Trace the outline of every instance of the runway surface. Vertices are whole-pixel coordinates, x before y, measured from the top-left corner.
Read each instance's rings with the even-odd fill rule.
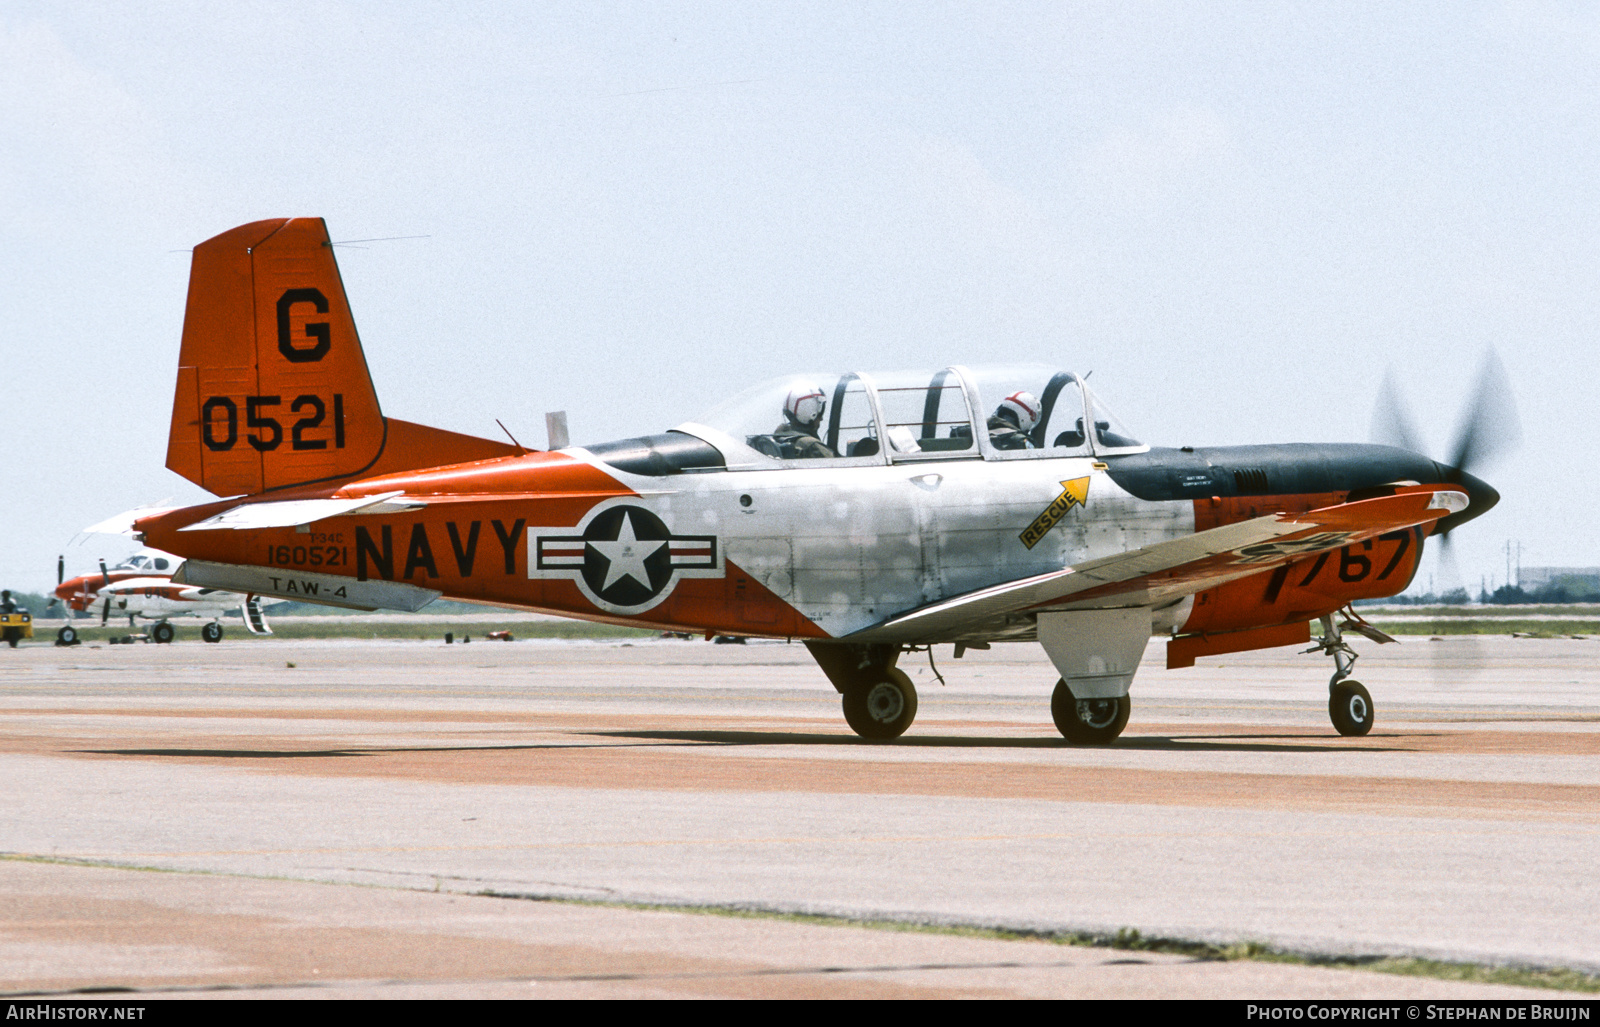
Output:
[[[1326,719],[1326,661],[1289,650],[1229,656],[1170,673],[1155,642],[1137,679],[1128,733],[1108,749],[1067,746],[1048,721],[1053,670],[1035,646],[1014,645],[940,661],[941,687],[920,654],[902,659],[922,694],[917,724],[894,745],[863,744],[844,727],[837,697],[800,646],[687,642],[293,642],[58,649],[42,644],[0,654],[0,993],[37,993],[113,985],[194,995],[621,995],[1407,997],[1517,994],[1516,989],[1287,964],[1228,962],[1031,942],[536,900],[563,899],[829,914],[850,918],[1259,943],[1322,954],[1395,954],[1600,970],[1600,642],[1459,636],[1364,649],[1358,675],[1373,692],[1379,723],[1366,739],[1340,739]]]

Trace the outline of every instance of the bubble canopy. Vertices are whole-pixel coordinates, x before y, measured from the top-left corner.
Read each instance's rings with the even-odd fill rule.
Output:
[[[747,469],[807,466],[851,466],[961,459],[1011,460],[1114,455],[1147,451],[1149,447],[1132,436],[1075,374],[1040,364],[970,367],[956,365],[937,370],[790,375],[755,385],[675,430],[701,439],[721,450],[728,468]]]

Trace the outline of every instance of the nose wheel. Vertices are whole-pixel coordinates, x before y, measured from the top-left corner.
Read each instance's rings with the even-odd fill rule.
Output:
[[[1364,736],[1370,731],[1374,718],[1374,708],[1370,695],[1365,687],[1357,681],[1346,680],[1333,684],[1330,690],[1329,713],[1334,727],[1342,736]]]
[[[223,636],[223,627],[220,623],[213,621],[202,626],[201,635],[204,642],[209,643],[215,643],[220,642]]]

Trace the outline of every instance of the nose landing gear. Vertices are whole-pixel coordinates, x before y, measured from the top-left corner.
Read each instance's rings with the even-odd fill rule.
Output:
[[[1370,694],[1361,683],[1350,679],[1358,654],[1343,641],[1342,628],[1348,627],[1381,644],[1395,640],[1352,614],[1344,624],[1336,623],[1332,615],[1321,617],[1323,634],[1308,652],[1319,652],[1333,657],[1336,668],[1329,682],[1329,714],[1334,727],[1342,736],[1363,736],[1369,732],[1374,722],[1375,710]]]

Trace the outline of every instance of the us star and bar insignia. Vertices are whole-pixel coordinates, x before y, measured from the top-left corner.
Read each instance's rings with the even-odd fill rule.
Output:
[[[529,528],[529,578],[571,578],[590,601],[607,612],[630,614],[641,613],[663,601],[682,577],[722,577],[726,573],[717,536],[676,535],[654,512],[636,505],[608,505],[591,512],[577,528]]]

